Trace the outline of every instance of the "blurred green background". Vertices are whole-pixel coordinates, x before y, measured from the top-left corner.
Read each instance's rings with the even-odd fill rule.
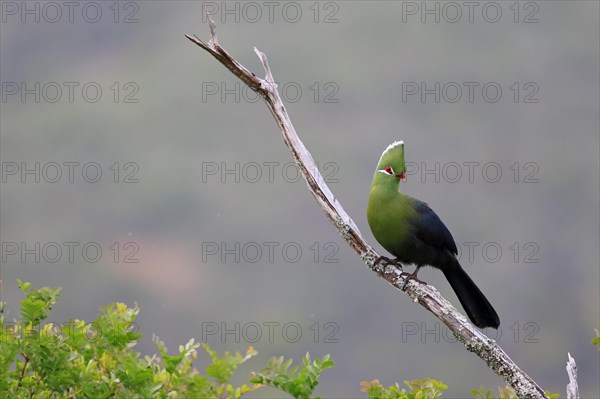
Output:
[[[325,374],[318,391],[323,397],[361,398],[359,381],[378,378],[384,384],[430,376],[450,385],[446,398],[464,397],[472,387],[504,385],[502,381],[454,339],[437,320],[366,268],[327,221],[290,163],[292,159],[268,110],[209,54],[185,40],[186,32],[208,39],[208,26],[202,15],[202,2],[188,1],[74,2],[72,18],[63,3],[2,2],[1,49],[1,185],[2,297],[15,317],[18,309],[17,277],[39,285],[63,286],[62,301],[49,319],[60,324],[73,317],[93,320],[99,307],[115,301],[140,304],[139,330],[146,335],[137,348],[144,353],[153,353],[152,332],[161,337],[173,351],[190,338],[204,339],[217,350],[242,351],[252,344],[260,354],[237,375],[240,382],[274,354],[299,358],[307,351],[318,357],[330,352],[337,365]],[[330,187],[370,242],[381,251],[369,231],[365,215],[370,180],[380,152],[393,140],[405,139],[407,159],[414,168],[402,190],[429,203],[446,223],[462,251],[461,263],[494,305],[502,320],[500,331],[487,331],[527,373],[549,391],[565,394],[567,351],[577,360],[582,398],[599,398],[600,358],[590,341],[599,325],[599,3],[586,1],[516,2],[475,2],[471,10],[461,2],[300,2],[206,2],[215,19],[220,43],[245,66],[262,76],[253,45],[266,53],[297,131],[328,179]],[[456,305],[460,305],[440,272],[427,268],[419,277],[434,285]],[[432,90],[438,81],[440,100],[405,91],[423,84]],[[71,183],[64,162],[76,162]],[[466,81],[475,83],[473,101],[469,101]],[[491,101],[498,86],[503,91],[498,101]],[[462,88],[462,97],[454,102],[456,86]],[[56,164],[61,165],[61,176],[55,183]],[[70,260],[66,242],[75,242]]]

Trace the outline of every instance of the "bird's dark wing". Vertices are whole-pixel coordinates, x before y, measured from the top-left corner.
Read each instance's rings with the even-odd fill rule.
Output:
[[[424,202],[414,199],[414,207],[418,214],[418,216],[410,221],[410,224],[414,227],[416,236],[421,240],[427,244],[441,249],[445,249],[450,251],[456,255],[458,253],[456,245],[450,232],[434,211]]]

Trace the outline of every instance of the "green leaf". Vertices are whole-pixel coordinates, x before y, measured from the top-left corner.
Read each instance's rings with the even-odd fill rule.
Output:
[[[591,344],[597,346],[598,351],[600,351],[600,334],[599,330],[595,329],[595,332],[596,336],[592,339]]]

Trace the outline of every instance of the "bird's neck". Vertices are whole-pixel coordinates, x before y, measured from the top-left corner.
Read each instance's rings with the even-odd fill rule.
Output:
[[[400,193],[400,184],[399,180],[391,181],[383,181],[376,178],[372,183],[372,187],[377,189],[379,191],[385,192]]]

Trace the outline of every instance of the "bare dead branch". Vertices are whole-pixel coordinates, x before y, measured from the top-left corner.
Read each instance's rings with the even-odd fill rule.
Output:
[[[566,387],[567,399],[579,399],[579,395],[577,379],[577,368],[576,364],[574,360],[568,352],[568,361],[566,367],[570,383]]]
[[[265,70],[265,79],[259,78],[238,62],[221,47],[217,40],[214,23],[207,13],[210,30],[210,39],[206,44],[196,36],[185,35],[188,39],[209,53],[260,96],[265,102],[280,128],[285,142],[292,154],[310,191],[327,217],[336,227],[343,238],[360,257],[362,261],[381,277],[398,289],[402,289],[406,278],[409,274],[394,265],[374,265],[374,261],[380,256],[368,244],[352,219],[333,195],[316,166],[313,158],[298,136],[280,97],[265,54],[254,48]],[[494,340],[490,339],[474,326],[445,299],[433,286],[409,280],[405,290],[412,300],[420,304],[442,321],[465,347],[485,361],[489,368],[511,385],[520,398],[548,398],[535,381],[519,368],[497,344]]]

